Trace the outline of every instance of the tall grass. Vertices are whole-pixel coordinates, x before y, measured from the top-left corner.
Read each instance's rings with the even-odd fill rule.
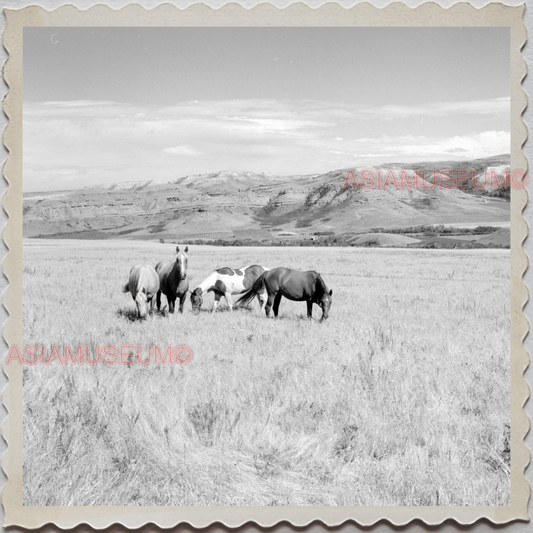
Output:
[[[38,345],[88,345],[93,353],[98,345],[190,345],[195,356],[189,365],[105,365],[33,365],[24,368],[24,504],[29,505],[508,505],[510,500],[509,451],[510,392],[510,292],[508,251],[458,251],[191,247],[188,270],[194,287],[215,267],[257,264],[319,270],[334,294],[330,317],[324,324],[305,319],[305,304],[282,300],[278,319],[265,319],[255,301],[250,309],[193,315],[188,301],[183,315],[156,315],[144,321],[133,320],[134,302],[120,291],[132,264],[144,261],[152,263],[173,256],[173,245],[127,242],[66,242],[26,241],[24,251],[24,343]]]

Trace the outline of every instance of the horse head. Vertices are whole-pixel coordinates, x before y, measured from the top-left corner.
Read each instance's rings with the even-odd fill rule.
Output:
[[[317,304],[322,308],[323,314],[320,320],[322,321],[327,319],[329,315],[329,311],[331,306],[332,300],[332,290],[328,290],[323,280],[320,275],[317,279],[317,285],[319,293]]]
[[[192,307],[192,311],[194,314],[198,314],[203,303],[202,293],[202,289],[198,287],[193,291],[191,291],[191,296],[190,296]]]
[[[139,318],[143,319],[146,318],[147,314],[147,302],[146,289],[143,288],[137,295],[135,299],[136,304]]]
[[[188,262],[188,246],[185,247],[184,252],[180,252],[179,245],[176,248],[177,257],[176,258],[176,264],[178,271],[178,275],[180,281],[186,279]]]
[[[329,314],[329,310],[331,306],[332,300],[331,295],[332,297],[332,290],[328,291],[330,292],[325,292],[320,301],[319,304],[323,311],[323,315],[321,319],[322,320],[324,320],[328,318]]]

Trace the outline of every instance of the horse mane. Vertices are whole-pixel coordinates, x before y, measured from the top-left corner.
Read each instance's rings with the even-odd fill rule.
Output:
[[[319,273],[316,278],[315,283],[316,293],[315,293],[318,298],[321,298],[327,292],[327,287],[323,279]]]

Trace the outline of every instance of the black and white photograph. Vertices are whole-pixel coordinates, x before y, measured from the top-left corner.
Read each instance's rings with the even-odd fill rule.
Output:
[[[22,503],[37,507],[136,506],[506,507],[511,505],[511,216],[514,197],[527,186],[528,173],[511,162],[511,29],[507,26],[210,27],[74,26],[23,27],[22,186],[22,346],[11,346],[5,365],[22,365]]]

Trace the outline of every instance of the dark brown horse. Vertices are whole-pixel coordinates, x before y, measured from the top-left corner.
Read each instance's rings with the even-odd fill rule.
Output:
[[[253,285],[236,303],[244,305],[248,303],[261,291],[266,289],[268,297],[265,309],[266,315],[270,317],[270,311],[273,307],[274,316],[277,316],[282,296],[294,301],[307,301],[307,317],[312,319],[312,308],[314,303],[320,306],[323,312],[321,321],[327,319],[332,301],[332,290],[328,291],[327,287],[320,274],[314,271],[308,271],[304,272],[278,267],[264,273],[259,277]]]
[[[185,248],[184,252],[180,252],[179,245],[176,249],[177,256],[175,261],[171,262],[162,261],[157,264],[155,269],[159,276],[160,284],[160,289],[157,294],[157,309],[160,310],[161,302],[161,293],[165,294],[167,298],[170,313],[174,313],[176,299],[180,299],[179,310],[182,314],[187,293],[189,288],[189,280],[187,279],[188,251],[188,247]]]

